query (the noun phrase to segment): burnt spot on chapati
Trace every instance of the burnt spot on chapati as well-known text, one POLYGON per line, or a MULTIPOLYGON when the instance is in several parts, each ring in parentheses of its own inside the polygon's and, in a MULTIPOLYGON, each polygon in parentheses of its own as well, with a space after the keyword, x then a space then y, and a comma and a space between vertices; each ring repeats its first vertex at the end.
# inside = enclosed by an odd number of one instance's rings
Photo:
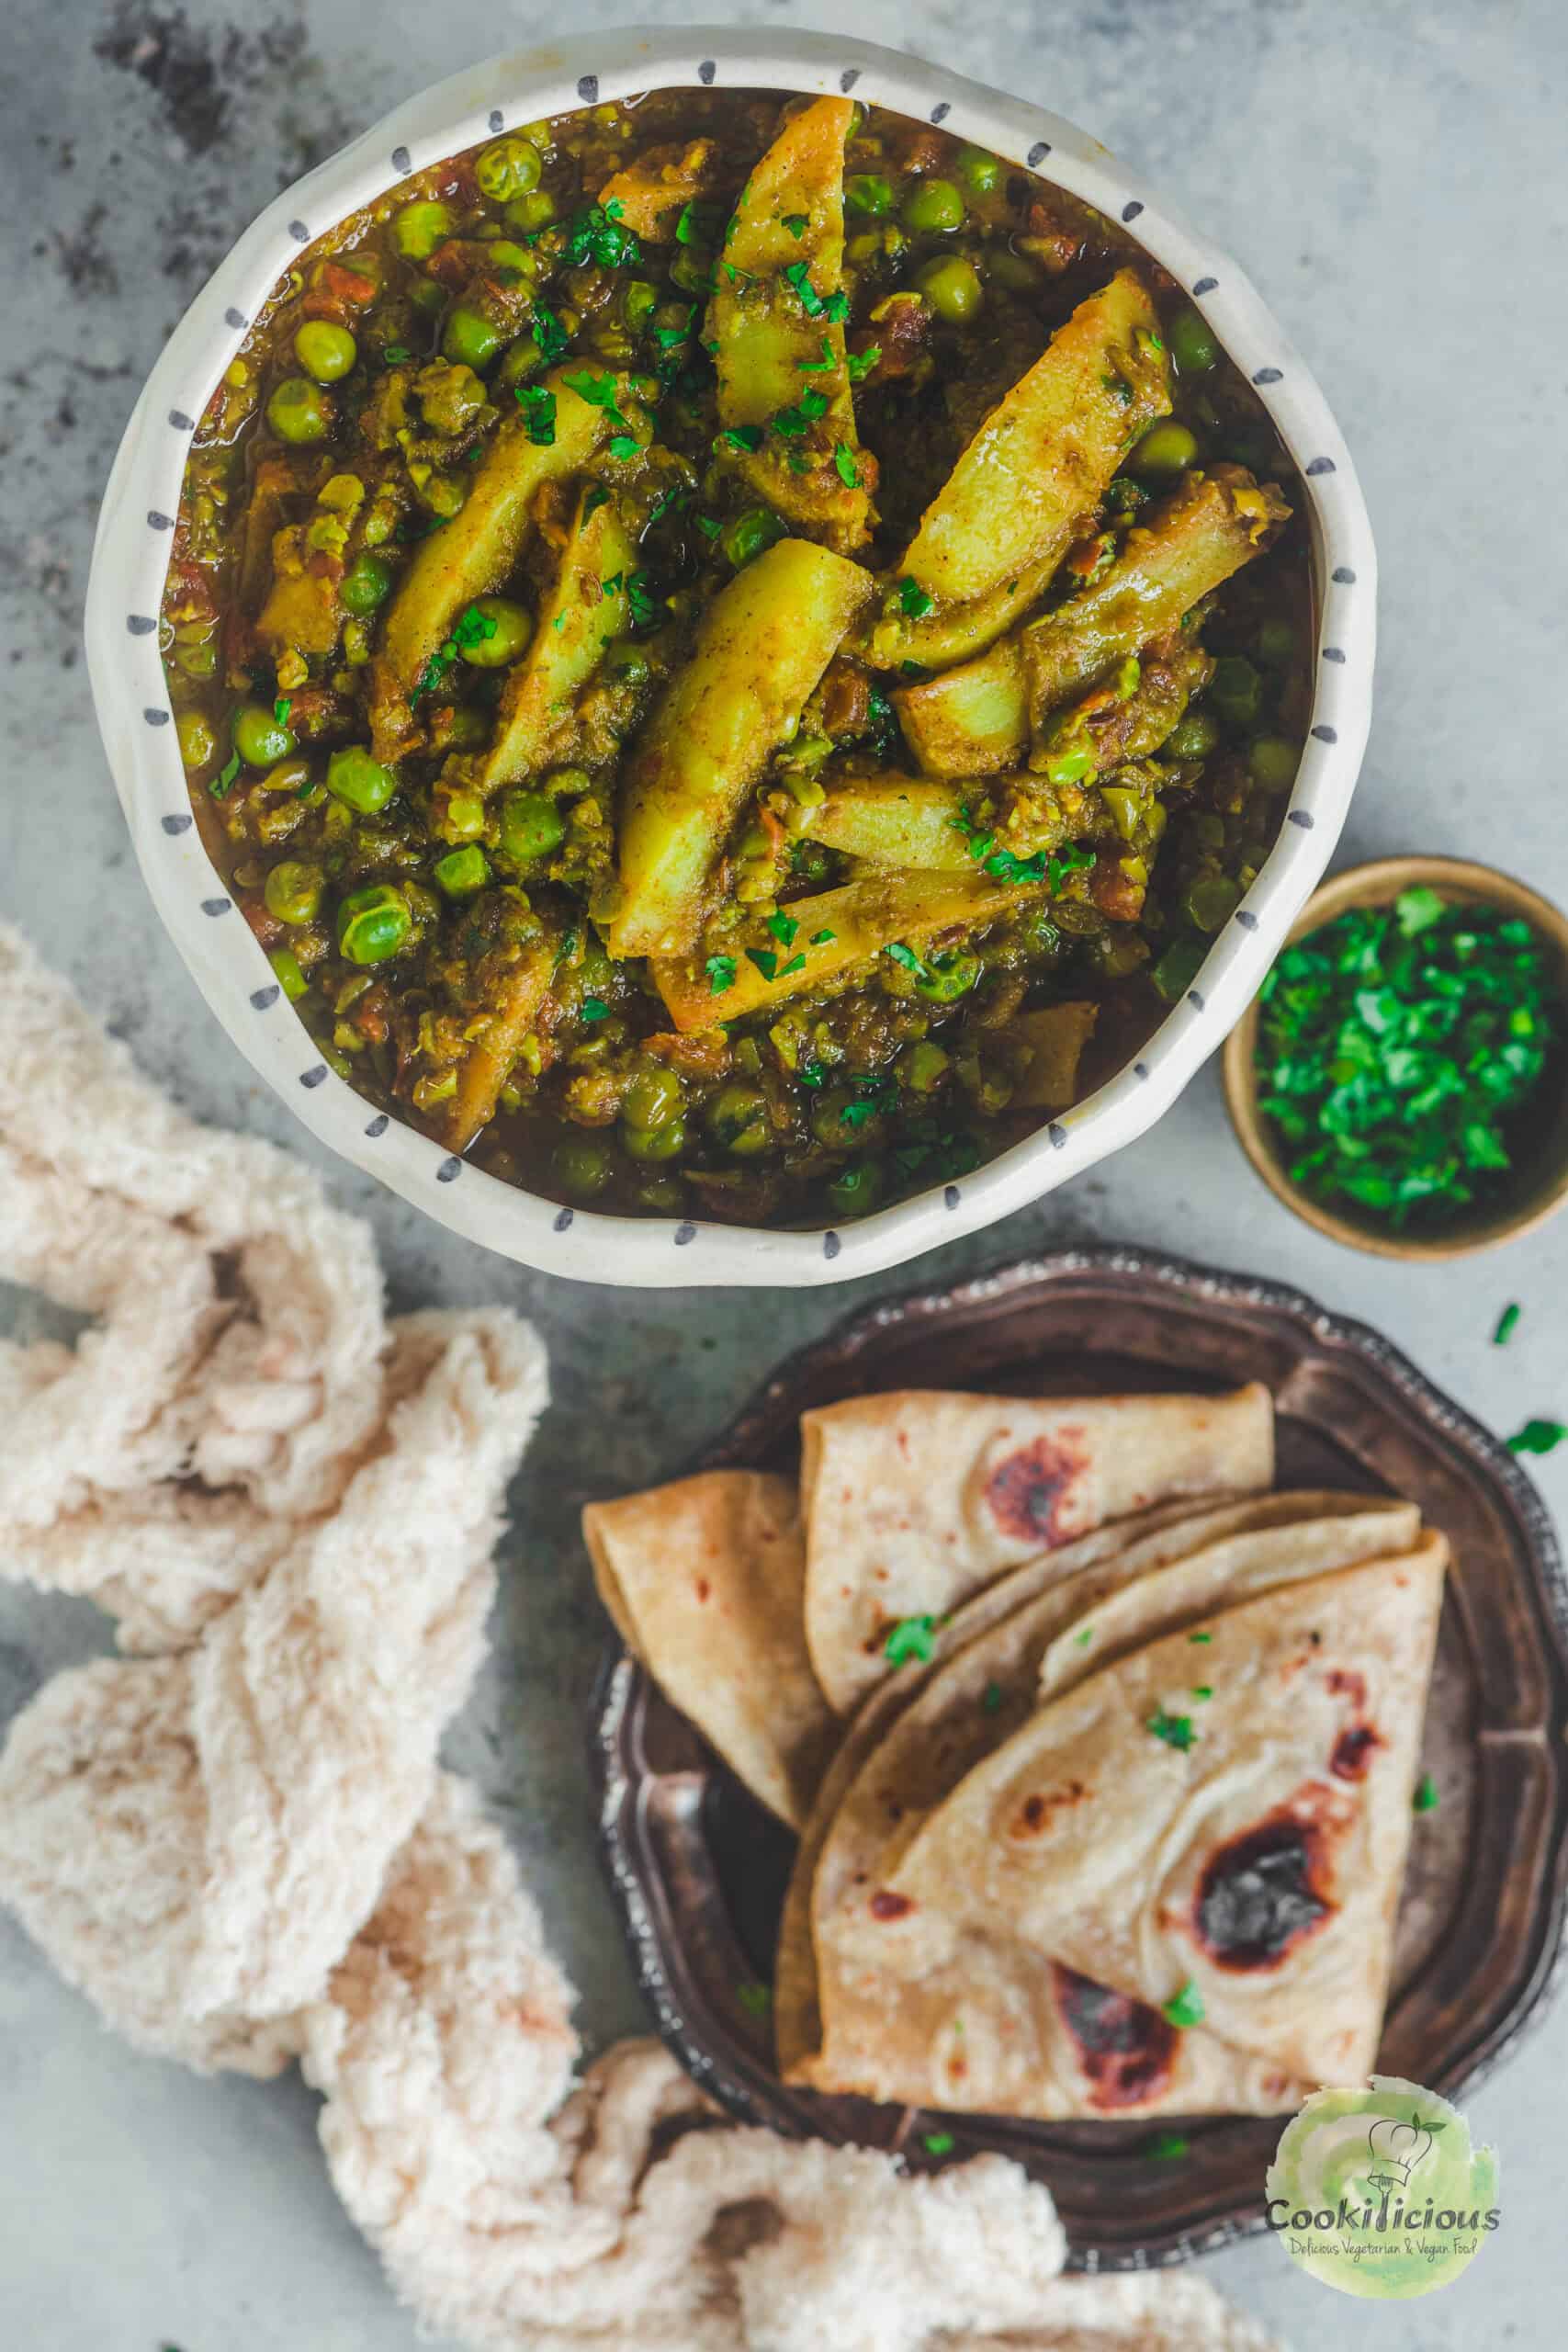
POLYGON ((868 1907, 873 1917, 883 1922, 894 1921, 908 1916, 915 1908, 912 1899, 890 1889, 879 1889, 871 1896, 868 1907))
POLYGON ((1074 2042, 1082 2072, 1090 2085, 1089 2104, 1104 2113, 1145 2105, 1168 2088, 1171 2076, 1178 2030, 1156 2009, 1054 1962, 1053 1986, 1058 2012, 1074 2042))
POLYGON ((1198 1940, 1220 1966, 1241 1973, 1272 1970, 1325 1925, 1337 1908, 1330 1894, 1335 1832, 1346 1825, 1340 1801, 1329 1788, 1314 1783, 1217 1849, 1204 1867, 1194 1901, 1193 1920, 1198 1940))
POLYGON ((1074 1779, 1049 1792, 1030 1792, 1018 1807, 1007 1833, 1012 1839, 1028 1840, 1041 1837, 1054 1826, 1057 1814, 1083 1801, 1089 1793, 1087 1786, 1081 1780, 1074 1779))
POLYGON ((1073 1531, 1070 1508, 1077 1484, 1088 1469, 1088 1453, 1082 1432, 1065 1429, 1053 1437, 1041 1437, 1004 1457, 990 1473, 984 1497, 1000 1531, 1014 1540, 1050 1548, 1065 1541, 1073 1531))
POLYGON ((1330 1761, 1330 1770, 1340 1780, 1358 1781, 1365 1778, 1372 1758, 1372 1751, 1384 1744, 1371 1724, 1359 1723, 1345 1729, 1337 1739, 1330 1761))

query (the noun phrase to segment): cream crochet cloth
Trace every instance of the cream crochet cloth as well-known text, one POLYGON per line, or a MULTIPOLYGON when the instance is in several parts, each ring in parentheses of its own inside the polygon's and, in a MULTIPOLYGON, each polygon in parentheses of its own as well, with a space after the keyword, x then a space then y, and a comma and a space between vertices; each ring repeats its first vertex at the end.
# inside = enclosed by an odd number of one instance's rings
POLYGON ((547 1399, 546 1363, 533 1331, 502 1311, 385 1317, 369 1232, 329 1205, 311 1173, 267 1145, 197 1127, 152 1090, 15 934, 0 929, 0 1272, 94 1318, 77 1343, 0 1347, 0 1574, 94 1599, 115 1617, 125 1657, 60 1674, 12 1724, 0 1762, 0 1893, 62 1972, 131 2041, 194 2066, 272 2075, 295 2059, 323 2097, 320 2130, 333 2183, 402 2297, 429 2325, 503 2352, 931 2352, 998 2343, 1020 2352, 1269 2352, 1268 2340, 1195 2278, 1063 2278, 1064 2239, 1046 2193, 998 2157, 914 2180, 890 2158, 726 2125, 657 2043, 623 2043, 575 2081, 571 1999, 505 1843, 436 1751, 481 1659, 505 1487, 547 1399))

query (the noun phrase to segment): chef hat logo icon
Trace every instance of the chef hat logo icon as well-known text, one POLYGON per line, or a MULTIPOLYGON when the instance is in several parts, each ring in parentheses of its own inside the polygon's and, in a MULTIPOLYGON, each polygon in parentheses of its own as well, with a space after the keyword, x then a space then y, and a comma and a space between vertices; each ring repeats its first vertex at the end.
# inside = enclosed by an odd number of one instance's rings
POLYGON ((1411 2175, 1434 2146, 1432 2132, 1415 2117, 1409 2121, 1385 2117, 1373 2123, 1368 2134, 1370 2153, 1380 2170, 1369 2176, 1374 2183, 1393 2185, 1408 2189, 1411 2175))

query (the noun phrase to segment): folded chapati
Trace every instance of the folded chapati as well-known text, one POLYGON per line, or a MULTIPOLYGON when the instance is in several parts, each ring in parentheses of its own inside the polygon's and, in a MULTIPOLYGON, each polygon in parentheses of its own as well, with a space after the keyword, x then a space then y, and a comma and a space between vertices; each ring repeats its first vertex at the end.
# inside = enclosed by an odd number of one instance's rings
MULTIPOLYGON (((832 1821, 817 1836, 810 1912, 817 2004, 816 2047, 794 2052, 795 2079, 884 2099, 1053 2118, 1127 2110, 1274 2111, 1298 2093, 1279 2067, 1218 2046, 1208 2034, 1177 2038, 1156 2010, 1147 2012, 1001 1933, 953 1939, 946 1920, 889 1938, 887 1913, 899 1860, 933 1809, 1033 1713, 1043 1672, 1061 1690, 1094 1673, 1109 1645, 1195 1624, 1226 1600, 1408 1546, 1418 1533, 1418 1513, 1409 1505, 1314 1492, 1278 1494, 1196 1514, 1044 1584, 1025 1569, 1002 1582, 1020 1597, 1010 1611, 964 1645, 897 1712, 875 1694, 882 1736, 858 1745, 858 1770, 834 1769, 832 1821), (953 2047, 953 2017, 963 2018, 963 2051, 953 2047)), ((1067 1566, 1079 1546, 1056 1557, 1067 1566)))
POLYGON ((1060 1547, 1104 1524, 1175 1498, 1258 1493, 1273 1476, 1272 1402, 1268 1391, 1256 1383, 1228 1395, 1016 1399, 935 1391, 906 1391, 852 1399, 802 1416, 802 1506, 807 1531, 806 1641, 819 1682, 833 1707, 847 1713, 889 1668, 886 1645, 892 1628, 905 1619, 940 1619, 985 1584, 1036 1554, 1060 1547))
MULTIPOLYGON (((1380 2038, 1447 1555, 1444 1539, 1429 1533, 1415 1550, 1274 1590, 1204 1619, 1204 1644, 1179 1631, 1136 1651, 1047 1704, 964 1779, 922 1825, 886 1883, 872 1892, 901 2010, 905 1981, 972 1967, 976 1951, 1031 1950, 1153 2010, 1180 1994, 1210 2034, 1310 2083, 1353 2085, 1367 2075, 1380 2038)), ((966 2008, 942 2054, 961 2092, 972 2075, 974 2035, 966 2008)))
POLYGON ((748 1788, 789 1826, 801 1827, 840 1729, 813 1676, 803 1634, 804 1537, 794 1485, 781 1477, 750 1471, 715 1471, 583 1510, 582 1526, 601 1597, 618 1631, 676 1708, 691 1719, 748 1788))

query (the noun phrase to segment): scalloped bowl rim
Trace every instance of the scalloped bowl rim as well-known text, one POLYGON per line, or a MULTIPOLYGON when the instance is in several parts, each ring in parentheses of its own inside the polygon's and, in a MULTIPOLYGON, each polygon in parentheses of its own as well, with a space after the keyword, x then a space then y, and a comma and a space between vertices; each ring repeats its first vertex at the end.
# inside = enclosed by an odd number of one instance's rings
POLYGON ((86 654, 100 729, 136 854, 159 913, 209 1007, 247 1059, 320 1139, 455 1232, 520 1263, 577 1279, 641 1287, 817 1283, 878 1272, 1022 1208, 1151 1127, 1242 1015, 1331 855, 1346 816, 1369 732, 1376 629, 1376 561, 1369 520, 1350 458, 1321 391, 1258 294, 1226 254, 1194 232, 1097 143, 1060 117, 903 54, 836 35, 748 28, 636 28, 520 51, 471 66, 411 99, 282 193, 247 230, 186 311, 151 372, 125 432, 100 511, 86 601, 86 654), (714 85, 814 94, 847 91, 987 147, 1119 220, 1198 302, 1229 356, 1256 385, 1307 487, 1317 625, 1311 727, 1277 844, 1186 993, 1140 1055, 1090 1097, 966 1177, 834 1231, 787 1231, 571 1211, 458 1160, 414 1128, 385 1116, 327 1068, 278 989, 261 946, 228 899, 192 820, 158 648, 157 621, 180 486, 194 426, 267 291, 309 243, 419 171, 508 127, 653 88, 714 85))

